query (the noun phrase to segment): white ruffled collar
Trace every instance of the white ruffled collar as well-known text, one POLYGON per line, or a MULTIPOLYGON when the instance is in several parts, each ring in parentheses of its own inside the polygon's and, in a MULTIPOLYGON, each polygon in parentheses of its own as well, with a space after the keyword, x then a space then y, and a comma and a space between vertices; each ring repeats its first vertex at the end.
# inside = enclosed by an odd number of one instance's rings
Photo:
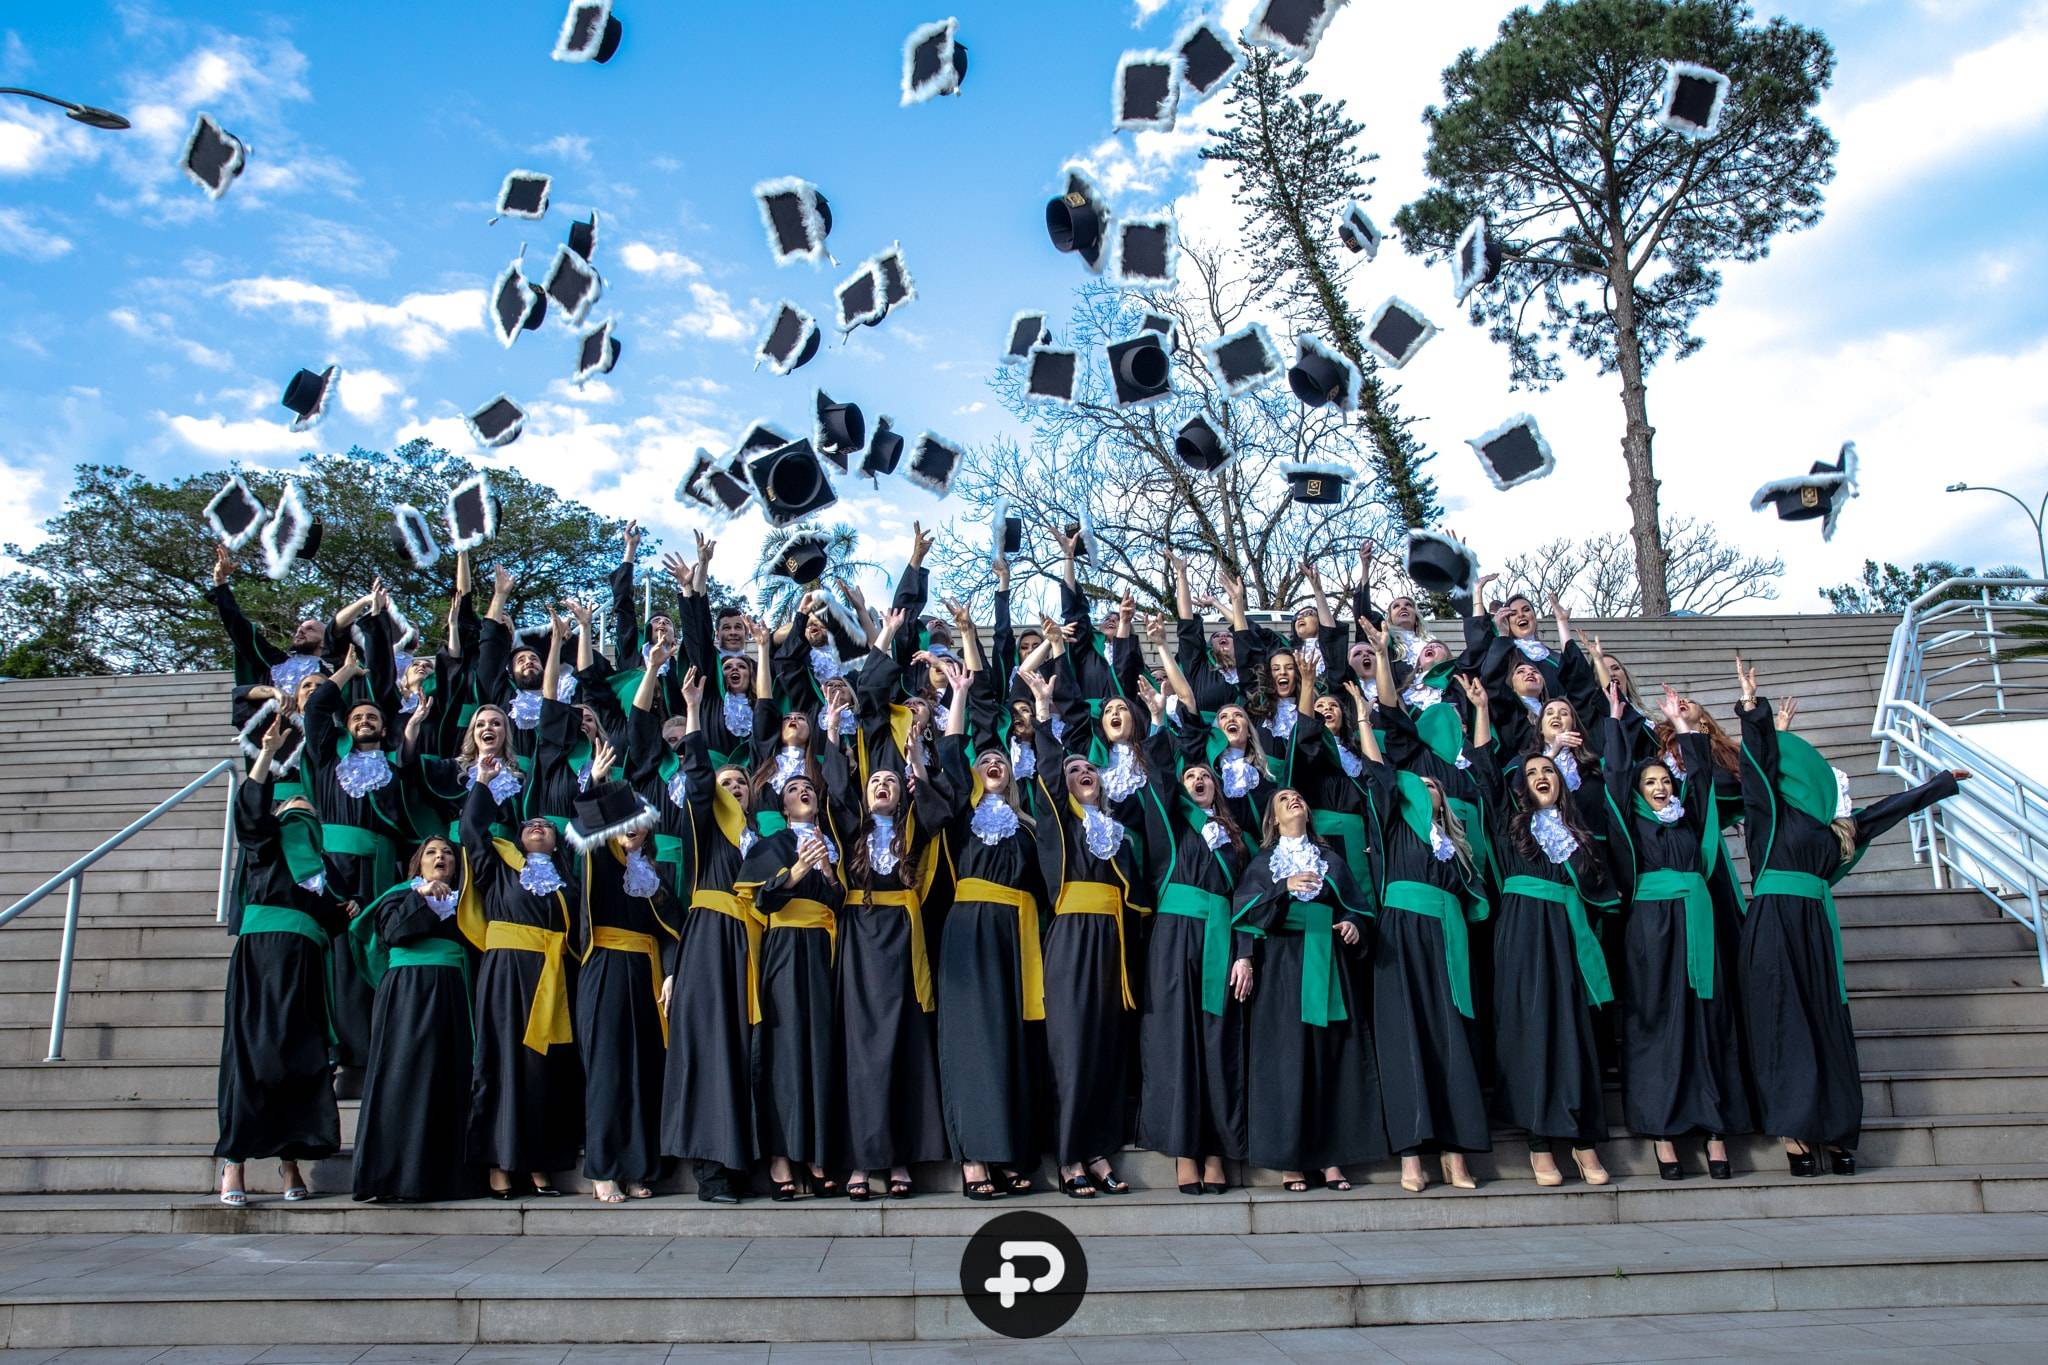
POLYGON ((1314 900, 1320 892, 1328 871, 1327 861, 1315 843, 1306 836, 1283 836, 1274 844, 1269 863, 1271 877, 1276 884, 1283 884, 1291 877, 1304 873, 1313 874, 1317 880, 1316 889, 1306 894, 1290 889, 1290 895, 1301 901, 1314 900))
POLYGON ((1654 817, 1661 823, 1668 826, 1676 823, 1685 817, 1685 809, 1680 800, 1674 795, 1662 808, 1653 808, 1654 817))
POLYGON ((1001 795, 990 793, 984 795, 970 818, 970 830, 984 845, 993 846, 1017 832, 1021 823, 1017 813, 1001 795))
POLYGON ((1562 776, 1568 789, 1575 792, 1580 789, 1582 779, 1580 770, 1575 754, 1568 748, 1558 747, 1548 754, 1562 776))
POLYGON ((1214 816, 1214 811, 1205 811, 1204 814, 1210 817, 1202 826, 1201 832, 1207 846, 1212 850, 1220 850, 1230 842, 1229 832, 1214 816))
POLYGON ((1282 698, 1276 703, 1274 713, 1269 723, 1269 729, 1276 738, 1283 739, 1290 737, 1295 729, 1299 716, 1298 704, 1290 699, 1282 698))
POLYGON ((1105 791, 1111 800, 1122 801, 1147 784, 1146 774, 1138 762, 1134 746, 1126 741, 1113 745, 1113 760, 1111 766, 1103 771, 1102 778, 1105 791))
POLYGON ((740 694, 726 693, 722 699, 722 716, 727 730, 736 738, 746 738, 752 734, 753 708, 750 698, 740 694))
POLYGON ((1554 806, 1537 809, 1531 817, 1531 834, 1552 864, 1565 863, 1579 847, 1577 839, 1564 824, 1560 811, 1554 806))
POLYGON ((1336 745, 1339 763, 1348 778, 1357 778, 1363 771, 1363 758, 1341 742, 1336 745))
POLYGON ((676 773, 667 785, 667 794, 671 803, 680 809, 686 807, 688 791, 688 771, 679 767, 676 773))
POLYGON ((892 817, 877 814, 872 816, 872 825, 867 836, 867 848, 870 866, 875 873, 885 875, 894 873, 900 860, 893 843, 895 823, 892 817))
MULTIPOLYGON (((501 760, 498 772, 489 780, 488 789, 493 799, 501 803, 522 789, 523 779, 516 765, 501 760)), ((478 780, 481 767, 481 762, 465 771, 465 789, 474 786, 478 780)))
POLYGON ((827 851, 828 862, 836 865, 839 861, 839 851, 829 836, 815 823, 791 821, 787 827, 791 834, 795 836, 799 847, 807 838, 814 837, 822 842, 827 851))
POLYGON ((794 746, 783 746, 775 756, 775 771, 768 783, 778 795, 790 779, 803 773, 805 765, 805 754, 803 750, 794 746))
POLYGON ((1673 776, 1674 780, 1682 782, 1687 778, 1688 774, 1682 762, 1676 744, 1665 750, 1661 756, 1661 760, 1673 776))
POLYGON ((809 651, 809 666, 815 678, 819 681, 827 681, 844 676, 844 669, 836 651, 828 648, 812 647, 809 651))
POLYGON ((427 895, 426 888, 430 884, 425 877, 414 878, 411 884, 414 890, 436 915, 438 919, 445 921, 453 915, 459 895, 453 889, 444 898, 427 895))
POLYGON ((1090 854, 1098 859, 1107 860, 1113 859, 1121 847, 1125 836, 1125 827, 1098 807, 1084 805, 1082 809, 1084 838, 1090 854))
POLYGON ((273 686, 286 693, 295 693, 299 685, 306 677, 319 670, 321 662, 317 654, 302 654, 294 653, 269 668, 270 676, 273 686))
POLYGON ((627 895, 640 898, 652 898, 660 888, 659 874, 653 863, 641 848, 627 851, 623 875, 623 889, 627 895))
POLYGON ((532 730, 537 726, 540 716, 542 697, 538 689, 516 689, 508 709, 509 716, 515 725, 522 730, 532 730))
POLYGON ((1253 763, 1241 748, 1231 747, 1225 749, 1219 757, 1219 776, 1225 795, 1233 798, 1242 797, 1260 785, 1262 777, 1257 764, 1253 763))
POLYGON ((337 782, 349 797, 360 798, 389 784, 393 775, 388 757, 382 749, 356 749, 340 759, 336 767, 337 782))
POLYGON ((1433 820, 1429 832, 1431 854, 1436 862, 1450 862, 1456 855, 1456 845, 1439 824, 1433 820))
POLYGON ((1012 737, 1009 744, 1009 751, 1013 777, 1020 779, 1027 779, 1035 776, 1037 771, 1035 747, 1012 737))
POLYGON ((1512 642, 1525 658, 1532 662, 1541 662, 1551 657, 1551 650, 1539 640, 1515 638, 1512 642))
POLYGON ((520 885, 533 896, 543 897, 554 894, 566 884, 550 857, 529 854, 519 874, 520 885))

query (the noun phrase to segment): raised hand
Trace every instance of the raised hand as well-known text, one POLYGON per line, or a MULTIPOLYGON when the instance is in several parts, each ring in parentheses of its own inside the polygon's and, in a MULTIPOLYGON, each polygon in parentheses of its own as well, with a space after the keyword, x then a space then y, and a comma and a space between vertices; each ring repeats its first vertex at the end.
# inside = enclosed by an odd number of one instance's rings
POLYGON ((567 637, 569 625, 569 618, 561 614, 562 604, 556 603, 548 608, 550 635, 557 645, 567 637))
POLYGON ((1753 704, 1757 697, 1756 671, 1754 665, 1746 665, 1739 651, 1736 657, 1736 669, 1742 700, 1745 705, 1753 704))
POLYGON ((1470 674, 1454 674, 1453 678, 1475 709, 1484 709, 1487 704, 1486 688, 1480 679, 1470 674))
POLYGON ((961 662, 950 658, 938 659, 938 665, 956 699, 964 696, 969 685, 971 675, 961 662))
POLYGON ((647 654, 647 667, 657 674, 672 660, 676 653, 677 645, 673 639, 657 639, 651 644, 647 654))
POLYGON ((494 567, 493 574, 493 593, 500 598, 508 597, 514 585, 514 578, 509 568, 501 564, 494 567))
POLYGON ((217 588, 226 584, 230 579, 236 567, 232 557, 224 544, 216 544, 211 579, 213 586, 217 588))
POLYGON ((1611 680, 1606 685, 1605 692, 1609 702, 1609 711, 1611 719, 1620 720, 1625 716, 1626 702, 1619 683, 1611 680))
POLYGON ((617 761, 617 752, 605 738, 599 737, 593 749, 590 780, 594 783, 605 779, 617 761))
POLYGON ((273 756, 282 746, 291 728, 281 708, 266 729, 260 744, 261 751, 273 756))
POLYGON ((701 565, 708 565, 715 551, 717 542, 706 537, 701 530, 693 530, 697 561, 701 565))
POLYGON ((925 558, 935 543, 935 538, 933 534, 925 530, 919 522, 913 522, 913 545, 909 562, 914 567, 921 566, 925 558))
POLYGON ((1149 678, 1141 675, 1137 684, 1137 691, 1140 700, 1150 714, 1154 725, 1163 723, 1165 715, 1165 698, 1151 682, 1149 678))
POLYGON ((999 591, 1009 592, 1011 580, 1011 566, 1007 555, 998 554, 991 560, 991 566, 999 591))
POLYGON ((661 560, 661 567, 676 583, 680 589, 686 590, 691 586, 689 562, 678 553, 669 552, 664 554, 661 560))
POLYGON ((694 710, 700 705, 706 686, 705 676, 694 666, 688 669, 681 683, 680 688, 687 707, 694 710))
POLYGON ((1774 723, 1776 730, 1783 732, 1793 730, 1798 702, 1796 697, 1787 696, 1781 700, 1775 712, 1774 723))
POLYGON ((1042 674, 1034 671, 1020 669, 1018 675, 1041 704, 1049 704, 1052 696, 1053 684, 1051 680, 1042 674))
POLYGON ((771 633, 765 620, 750 616, 746 620, 750 640, 757 648, 769 644, 771 633))
POLYGON ((407 723, 406 732, 408 737, 415 737, 424 726, 427 719, 433 710, 434 700, 431 695, 422 695, 407 723))
POLYGON ((1163 648, 1166 636, 1165 618, 1161 615, 1148 613, 1144 619, 1144 630, 1146 638, 1154 644, 1163 648))
POLYGON ((570 599, 566 606, 584 633, 589 633, 595 609, 594 604, 588 601, 570 599))
POLYGON ((389 599, 387 590, 381 576, 374 578, 370 593, 372 615, 383 615, 389 610, 389 599))
POLYGON ((1385 648, 1387 636, 1385 628, 1371 622, 1369 618, 1360 616, 1355 623, 1359 634, 1377 653, 1385 648))
POLYGON ((628 562, 635 561, 641 537, 641 531, 637 520, 629 520, 624 531, 624 559, 628 562))
POLYGON ((1663 694, 1659 702, 1659 712, 1676 726, 1683 720, 1683 701, 1669 683, 1665 683, 1661 686, 1663 694))

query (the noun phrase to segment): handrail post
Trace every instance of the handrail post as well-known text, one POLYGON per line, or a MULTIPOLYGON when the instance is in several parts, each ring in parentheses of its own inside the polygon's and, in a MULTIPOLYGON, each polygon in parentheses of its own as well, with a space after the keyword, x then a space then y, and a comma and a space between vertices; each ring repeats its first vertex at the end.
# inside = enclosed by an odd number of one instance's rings
POLYGON ((80 872, 68 885, 66 911, 55 992, 49 1050, 46 1062, 61 1061, 69 994, 75 956, 75 948, 81 910, 82 888, 85 873, 80 872))
POLYGON ((234 882, 235 828, 235 812, 240 774, 232 768, 228 771, 227 796, 225 805, 221 846, 221 867, 218 887, 216 923, 227 923, 229 901, 234 882))
POLYGON ((1997 710, 2002 716, 2006 711, 2006 707, 1997 642, 1997 633, 1992 612, 1992 605, 1988 587, 1980 587, 1985 630, 1984 632, 1997 710))

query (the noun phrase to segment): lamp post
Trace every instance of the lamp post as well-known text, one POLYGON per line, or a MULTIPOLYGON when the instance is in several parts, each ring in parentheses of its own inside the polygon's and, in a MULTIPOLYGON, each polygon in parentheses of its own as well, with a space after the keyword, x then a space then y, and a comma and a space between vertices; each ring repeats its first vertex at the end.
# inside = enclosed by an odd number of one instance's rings
POLYGON ((2048 493, 2044 493, 2039 509, 2032 508, 2019 496, 2003 488, 1959 482, 1947 486, 1945 491, 1952 493, 1968 491, 1987 491, 2001 494, 2016 503, 2028 518, 2036 532, 2041 575, 2044 579, 2048 579, 2048 534, 2044 534, 2044 523, 2048 523, 2048 493))
POLYGON ((88 126, 105 130, 124 130, 132 126, 125 117, 107 110, 87 105, 78 104, 25 88, 0 87, 0 95, 16 95, 38 100, 63 108, 69 117, 88 126))

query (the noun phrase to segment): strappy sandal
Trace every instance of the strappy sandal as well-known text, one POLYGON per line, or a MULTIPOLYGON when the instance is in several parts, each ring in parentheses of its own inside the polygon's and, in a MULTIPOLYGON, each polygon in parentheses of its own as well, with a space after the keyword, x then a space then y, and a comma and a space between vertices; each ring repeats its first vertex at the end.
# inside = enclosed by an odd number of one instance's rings
POLYGON ((1098 1190, 1087 1174, 1062 1179, 1061 1191, 1069 1197, 1079 1199, 1088 1199, 1096 1197, 1098 1190))
POLYGON ((622 1191, 615 1188, 608 1194, 593 1189, 593 1199, 597 1202, 608 1205, 617 1205, 625 1203, 628 1196, 622 1191))
POLYGON ((962 1188, 962 1196, 972 1201, 979 1202, 990 1201, 998 1197, 999 1193, 995 1184, 992 1180, 985 1179, 980 1181, 968 1182, 963 1175, 962 1188))
POLYGON ((1112 1195, 1120 1195, 1130 1192, 1133 1187, 1129 1183, 1118 1178, 1112 1168, 1100 1173, 1092 1173, 1093 1182, 1103 1191, 1112 1195))
POLYGON ((771 1199, 776 1202, 787 1202, 795 1200, 803 1196, 805 1192, 803 1182, 795 1179, 774 1182, 771 1199))
POLYGON ((1349 1192, 1354 1188, 1353 1183, 1341 1175, 1334 1179, 1325 1178, 1323 1183, 1325 1189, 1334 1192, 1349 1192))
POLYGON ((874 1196, 866 1176, 849 1177, 845 1185, 845 1197, 854 1202, 867 1202, 874 1196))
POLYGON ((1282 1188, 1285 1192, 1294 1193, 1307 1193, 1311 1188, 1310 1182, 1306 1179, 1295 1179, 1282 1182, 1282 1188))
POLYGON ((841 1183, 827 1176, 813 1176, 812 1192, 821 1197, 829 1198, 839 1196, 842 1192, 841 1183))
POLYGON ((296 1162, 280 1162, 280 1179, 282 1179, 285 1167, 289 1165, 299 1177, 298 1182, 287 1187, 281 1192, 285 1202, 301 1202, 309 1199, 310 1191, 303 1182, 304 1178, 298 1167, 296 1162))
MULTIPOLYGON (((229 1190, 217 1188, 216 1192, 220 1203, 228 1207, 243 1208, 247 1206, 247 1195, 245 1190, 229 1190)), ((224 1183, 229 1166, 240 1168, 242 1163, 222 1162, 218 1183, 224 1183)))
POLYGON ((888 1182, 887 1189, 887 1197, 891 1199, 906 1199, 912 1196, 913 1190, 913 1182, 906 1179, 891 1178, 888 1182))
POLYGON ((631 1198, 637 1200, 649 1199, 654 1197, 654 1191, 648 1186, 644 1184, 633 1184, 626 1188, 625 1193, 631 1198))
POLYGON ((1014 1170, 1002 1167, 999 1172, 1005 1193, 1013 1196, 1029 1194, 1035 1192, 1035 1181, 1031 1176, 1023 1175, 1014 1170))

